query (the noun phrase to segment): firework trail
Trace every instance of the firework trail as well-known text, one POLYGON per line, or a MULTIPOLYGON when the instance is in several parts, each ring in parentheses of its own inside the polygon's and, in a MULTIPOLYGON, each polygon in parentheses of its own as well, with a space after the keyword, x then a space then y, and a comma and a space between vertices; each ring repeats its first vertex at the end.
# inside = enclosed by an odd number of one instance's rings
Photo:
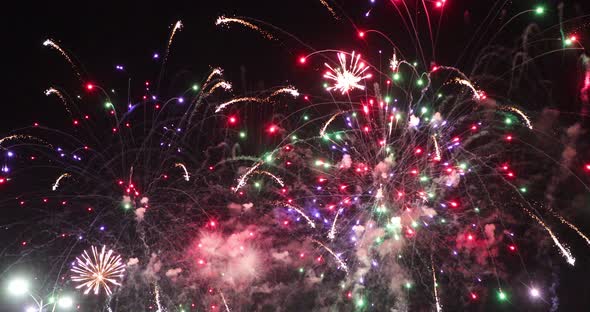
POLYGON ((72 113, 72 112, 68 106, 67 100, 66 99, 60 91, 52 87, 51 87, 46 90, 45 90, 44 94, 47 96, 54 94, 59 97, 59 98, 62 102, 66 110, 70 115, 71 117, 72 113))
POLYGON ((324 65, 330 70, 324 74, 324 77, 335 82, 332 86, 327 87, 327 91, 338 90, 343 94, 347 93, 352 90, 357 89, 364 90, 365 86, 358 84, 362 81, 372 77, 372 74, 367 74, 365 73, 369 68, 364 62, 360 61, 361 55, 352 51, 350 64, 348 64, 346 54, 341 51, 338 56, 340 67, 335 69, 327 63, 324 65))
POLYGON ((156 312, 163 312, 163 311, 160 300, 160 291, 158 283, 157 282, 154 284, 154 288, 155 298, 157 308, 156 312))
POLYGON ((56 191, 60 184, 60 181, 64 178, 66 178, 72 176, 68 173, 63 173, 65 174, 60 175, 55 182, 52 187, 52 190, 55 191, 56 191))
POLYGON ((332 223, 332 225, 329 232, 327 237, 331 240, 333 240, 335 239, 336 229, 336 225, 338 217, 342 211, 342 209, 339 209, 336 214, 332 223))
POLYGON ((180 20, 175 23, 170 35, 167 45, 165 55, 163 61, 163 65, 161 66, 164 66, 166 62, 169 55, 170 49, 174 38, 177 32, 181 30, 183 26, 182 21, 181 22, 180 20))
POLYGON ((350 271, 348 271, 348 267, 346 264, 340 257, 340 256, 335 253, 328 247, 319 241, 315 240, 313 241, 331 254, 334 258, 338 264, 340 266, 337 268, 341 269, 347 273, 350 271))
POLYGON ((234 188, 234 192, 236 192, 244 186, 248 180, 249 176, 260 166, 262 165, 262 162, 259 162, 247 170, 247 172, 240 177, 237 184, 234 188))
POLYGON ((223 292, 219 291, 221 292, 219 292, 225 307, 226 308, 226 312, 231 312, 231 311, 225 298, 223 292))
POLYGON ((80 80, 81 80, 81 75, 76 65, 73 61, 71 57, 67 54, 65 50, 63 49, 56 43, 51 39, 46 39, 43 43, 44 46, 48 46, 60 52, 65 59, 69 62, 72 67, 72 68, 80 80))
POLYGON ((190 177, 186 167, 184 164, 180 163, 176 163, 175 166, 175 167, 180 168, 184 171, 184 177, 185 181, 189 181, 190 177))
POLYGON ((434 143, 435 149, 435 157, 434 159, 438 161, 441 160, 441 155, 440 150, 437 139, 436 140, 436 135, 432 135, 432 139, 434 143))
POLYGON ((215 25, 226 25, 232 23, 237 23, 256 31, 263 35, 266 39, 270 40, 274 40, 275 39, 270 33, 251 23, 245 20, 238 18, 229 18, 224 16, 220 16, 216 21, 215 25))
POLYGON ((569 227, 576 232, 579 236, 585 240, 588 245, 590 245, 590 238, 580 231, 578 227, 568 221, 558 214, 554 212, 553 211, 554 216, 556 216, 561 222, 569 227))
POLYGON ((119 255, 115 255, 112 250, 106 251, 106 246, 103 245, 99 253, 96 246, 91 247, 91 256, 86 250, 81 256, 81 258, 76 258, 75 264, 71 271, 76 274, 71 279, 75 282, 81 282, 75 289, 86 288, 83 294, 87 294, 92 290, 96 296, 102 288, 109 297, 112 294, 111 285, 121 286, 120 281, 125 270, 125 265, 119 255))
MULTIPOLYGON (((312 219, 304 213, 301 209, 291 204, 287 203, 288 204, 282 204, 289 208, 293 209, 295 211, 300 215, 305 218, 307 222, 311 228, 316 228, 316 226, 312 219)), ((280 202, 279 205, 281 205, 280 202)))
POLYGON ((527 128, 531 129, 532 130, 533 128, 530 119, 522 111, 517 108, 509 106, 506 106, 502 108, 508 110, 517 114, 525 121, 527 128))
POLYGON ((472 91, 474 99, 479 100, 482 98, 481 93, 481 91, 478 91, 473 84, 469 80, 460 78, 455 78, 454 82, 466 86, 472 91))
POLYGON ((216 107, 215 112, 217 113, 225 109, 226 107, 236 103, 245 102, 269 103, 270 103, 273 98, 278 95, 283 94, 289 94, 295 97, 299 96, 298 90, 292 87, 285 87, 275 91, 270 95, 264 98, 252 97, 246 97, 233 99, 221 104, 216 107))
POLYGON ((522 207, 523 209, 527 214, 541 225, 549 235, 561 252, 561 253, 566 259, 568 264, 574 266, 575 262, 575 258, 572 255, 568 248, 564 247, 564 246, 558 239, 551 229, 537 216, 525 207, 522 207))
POLYGON ((33 136, 27 135, 22 135, 19 134, 15 135, 11 135, 0 139, 0 146, 4 143, 6 142, 20 140, 27 140, 37 142, 43 144, 47 144, 46 142, 39 138, 33 136))
POLYGON ((232 84, 226 81, 220 81, 216 83, 207 91, 208 92, 203 93, 202 98, 205 98, 209 96, 216 90, 219 88, 221 88, 225 90, 231 90, 232 88, 232 84))
POLYGON ((434 263, 431 255, 431 267, 433 282, 433 291, 435 299, 435 304, 436 310, 437 312, 441 312, 442 311, 442 307, 440 304, 440 302, 437 289, 438 285, 437 281, 436 274, 434 267, 434 263))
POLYGON ((334 9, 328 4, 326 0, 320 0, 320 3, 331 13, 334 18, 334 19, 338 20, 340 19, 338 15, 336 13, 334 9))
POLYGON ((282 179, 281 179, 275 175, 267 171, 255 171, 255 173, 266 175, 270 177, 278 184, 282 187, 284 187, 284 183, 282 179))

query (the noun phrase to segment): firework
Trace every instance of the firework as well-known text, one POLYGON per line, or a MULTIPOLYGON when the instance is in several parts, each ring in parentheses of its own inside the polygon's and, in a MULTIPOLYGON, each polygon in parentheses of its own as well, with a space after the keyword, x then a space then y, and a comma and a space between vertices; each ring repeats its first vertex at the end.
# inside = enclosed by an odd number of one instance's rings
POLYGON ((92 246, 90 254, 86 250, 81 256, 76 259, 74 266, 71 270, 74 274, 71 279, 78 284, 75 289, 85 288, 84 294, 88 294, 91 290, 96 296, 102 288, 109 297, 112 293, 111 286, 121 286, 120 282, 125 271, 125 265, 122 261, 121 257, 110 250, 106 251, 106 246, 103 245, 99 253, 97 246, 92 246))
MULTIPOLYGON (((59 143, 56 148, 33 136, 11 133, 0 141, 6 163, 31 161, 54 171, 41 181, 53 181, 53 194, 45 188, 18 195, 18 206, 37 201, 49 207, 56 202, 60 209, 42 209, 50 218, 34 225, 53 237, 31 249, 41 238, 19 241, 19 248, 61 254, 65 244, 93 246, 74 260, 71 281, 86 294, 104 292, 108 297, 101 310, 111 310, 111 300, 119 310, 132 311, 185 309, 187 303, 199 310, 209 307, 230 312, 229 299, 234 306, 248 306, 254 310, 293 305, 293 289, 309 295, 309 310, 424 310, 463 310, 488 296, 478 296, 487 289, 497 291, 499 305, 510 303, 508 290, 523 285, 531 300, 551 292, 542 289, 543 281, 522 281, 503 267, 523 257, 522 272, 534 264, 546 269, 544 262, 534 262, 522 250, 543 242, 552 242, 549 252, 573 266, 576 259, 558 229, 571 229, 590 246, 590 239, 575 225, 552 209, 531 207, 539 196, 526 188, 543 187, 543 181, 534 175, 547 164, 568 168, 584 153, 556 147, 537 148, 552 132, 531 131, 538 115, 521 96, 518 107, 491 104, 510 100, 489 83, 488 56, 474 59, 476 66, 468 75, 453 67, 435 64, 424 51, 415 15, 405 23, 416 35, 416 47, 402 47, 377 30, 357 31, 360 38, 379 33, 385 44, 363 39, 363 55, 343 52, 341 45, 331 50, 317 50, 277 27, 254 19, 218 17, 216 26, 239 24, 274 40, 275 36, 258 25, 266 25, 291 39, 306 56, 298 61, 310 67, 306 80, 324 83, 324 89, 307 82, 255 91, 233 99, 224 92, 232 89, 221 68, 213 67, 198 80, 179 87, 153 88, 148 76, 141 94, 129 85, 127 90, 87 84, 88 95, 70 99, 66 92, 51 87, 44 92, 59 97, 72 117, 81 112, 69 110, 68 103, 104 101, 108 118, 100 123, 91 122, 92 115, 74 119, 87 127, 77 127, 75 131, 35 126, 24 130, 59 143), (338 62, 313 64, 313 54, 329 60, 336 51, 338 62), (556 164, 549 155, 563 153, 564 163, 556 164), (505 114, 514 114, 522 123, 511 124, 505 114), (60 186, 70 176, 76 176, 76 183, 60 186), (257 292, 276 294, 261 301, 257 292), (542 219, 548 209, 557 219, 542 219), (104 246, 115 244, 120 256, 104 246), (244 106, 251 104, 256 111, 254 117, 244 106), (494 90, 487 102, 486 87, 494 90), (187 298, 201 298, 199 302, 187 302, 187 298), (328 72, 317 75, 318 67, 328 72), (406 56, 417 50, 421 55, 406 56), (463 295, 472 301, 456 299, 463 295)), ((183 23, 179 21, 171 27, 159 76, 163 80, 164 67, 183 23)), ((76 71, 75 58, 50 39, 43 44, 61 53, 76 71)), ((442 8, 444 1, 422 3, 421 12, 442 8)), ((335 2, 319 1, 337 19, 335 2)), ((501 58, 510 53, 493 54, 495 64, 513 64, 501 58)), ((377 5, 361 12, 367 19, 377 15, 377 5)), ((584 82, 579 93, 586 104, 589 83, 584 82)), ((9 179, 9 168, 4 164, 0 184, 9 179)), ((402 15, 405 4, 390 2, 402 15)), ((584 133, 582 126, 564 132, 584 133)), ((563 130, 553 126, 557 139, 563 130)))
POLYGON ((52 87, 44 91, 46 96, 48 96, 54 94, 61 100, 65 108, 70 115, 72 115, 72 113, 69 107, 68 106, 67 101, 63 94, 58 90, 52 87))
POLYGON ((53 185, 52 188, 53 191, 56 191, 60 184, 60 182, 62 179, 72 176, 68 173, 63 173, 65 174, 60 175, 56 180, 53 185))
POLYGON ((230 23, 237 23, 252 29, 258 32, 263 35, 266 39, 273 40, 275 39, 270 33, 253 24, 252 23, 240 18, 231 18, 223 16, 220 16, 216 21, 215 25, 226 25, 230 23))
POLYGON ((328 3, 326 0, 320 0, 320 2, 332 15, 336 20, 337 20, 341 19, 339 17, 334 10, 328 3))
POLYGON ((344 94, 356 89, 364 90, 366 87, 359 83, 364 80, 372 77, 372 74, 366 73, 369 68, 364 62, 360 61, 361 55, 354 52, 350 55, 350 65, 347 61, 347 57, 345 53, 341 52, 338 55, 340 67, 335 69, 326 62, 325 65, 329 71, 325 73, 324 78, 331 80, 335 83, 331 86, 327 87, 327 91, 337 90, 344 94))
POLYGON ((335 253, 334 252, 334 251, 319 241, 315 240, 314 242, 320 246, 332 255, 338 264, 338 268, 341 269, 347 273, 348 273, 348 267, 344 261, 342 260, 340 256, 335 253))
POLYGON ((295 88, 291 87, 285 87, 277 90, 265 98, 251 97, 236 98, 221 104, 216 107, 215 112, 217 113, 225 109, 226 107, 236 103, 245 102, 270 103, 273 97, 282 94, 289 94, 295 98, 299 96, 299 92, 295 88))
POLYGON ((315 228, 316 228, 316 226, 313 220, 308 216, 299 208, 291 204, 285 204, 285 206, 295 211, 304 218, 312 229, 315 228))
POLYGON ((182 169, 184 172, 184 177, 185 181, 189 181, 190 177, 186 167, 184 164, 181 163, 177 163, 176 162, 175 167, 183 168, 182 169))
POLYGON ((81 75, 77 68, 76 64, 74 63, 72 59, 65 50, 58 45, 55 41, 51 39, 48 39, 43 42, 43 46, 48 46, 58 51, 68 62, 78 77, 80 79, 81 79, 81 75))

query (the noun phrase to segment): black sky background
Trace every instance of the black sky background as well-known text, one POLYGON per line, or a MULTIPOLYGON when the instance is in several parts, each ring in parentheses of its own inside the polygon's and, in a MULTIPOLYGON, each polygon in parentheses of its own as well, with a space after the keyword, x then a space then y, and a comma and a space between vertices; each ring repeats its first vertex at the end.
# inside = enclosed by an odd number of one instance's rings
MULTIPOLYGON (((294 81, 300 89, 318 92, 319 74, 297 65, 297 57, 311 51, 284 36, 278 36, 280 41, 270 42, 251 30, 234 24, 228 29, 214 26, 215 19, 220 15, 253 17, 287 30, 317 49, 354 49, 365 53, 387 47, 386 43, 378 39, 358 40, 355 29, 377 28, 389 35, 407 54, 414 53, 410 37, 389 4, 378 1, 369 20, 361 17, 371 6, 368 1, 338 1, 351 20, 334 21, 329 12, 316 0, 282 1, 197 0, 193 1, 84 1, 22 2, 6 4, 2 22, 2 103, 0 135, 5 135, 16 128, 26 127, 37 121, 55 128, 71 128, 71 123, 58 100, 44 96, 43 91, 54 84, 74 94, 83 92, 70 67, 56 51, 42 46, 45 38, 52 38, 74 55, 91 81, 110 86, 125 86, 130 75, 132 79, 132 95, 137 99, 141 96, 145 79, 154 81, 160 70, 161 61, 152 60, 153 52, 163 55, 172 24, 181 19, 185 27, 174 40, 162 87, 163 92, 176 89, 187 81, 199 81, 212 65, 224 68, 227 78, 235 84, 235 94, 242 94, 294 81), (125 65, 125 72, 115 72, 114 67, 118 64, 125 65)), ((495 0, 450 0, 437 45, 437 63, 471 69, 477 51, 482 48, 480 39, 494 33, 494 28, 476 30, 479 22, 486 16, 495 0), (469 12, 469 24, 465 23, 465 12, 469 12), (473 40, 480 44, 466 45, 473 40)), ((542 61, 543 78, 552 77, 550 94, 522 94, 522 100, 553 106, 565 112, 578 112, 580 104, 577 98, 579 73, 576 53, 542 61)), ((559 291, 562 311, 585 311, 590 304, 590 253, 575 239, 571 239, 579 265, 573 268, 562 265, 559 291)), ((511 47, 515 45, 523 29, 533 18, 528 17, 516 22, 497 40, 511 47)), ((556 12, 549 12, 546 17, 538 20, 541 27, 556 35, 556 12)), ((508 17, 535 5, 538 1, 517 1, 507 7, 508 17)), ((579 0, 578 10, 571 1, 566 8, 570 16, 590 13, 589 4, 579 0)), ((588 211, 574 215, 583 228, 590 230, 588 211)), ((12 219, 20 214, 15 211, 1 211, 0 216, 12 219)), ((587 25, 582 24, 580 33, 588 37, 587 25)), ((427 41, 422 41, 429 56, 431 52, 427 41)), ((556 2, 546 1, 548 8, 554 8, 556 2)), ((421 37, 427 37, 427 31, 422 27, 421 37)), ((383 62, 387 62, 389 55, 384 53, 383 62)), ((4 236, 0 241, 12 240, 4 236)))

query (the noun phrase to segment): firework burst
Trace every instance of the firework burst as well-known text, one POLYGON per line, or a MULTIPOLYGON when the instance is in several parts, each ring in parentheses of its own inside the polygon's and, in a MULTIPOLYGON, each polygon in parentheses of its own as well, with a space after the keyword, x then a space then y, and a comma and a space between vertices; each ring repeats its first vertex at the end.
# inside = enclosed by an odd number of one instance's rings
POLYGON ((125 271, 125 265, 122 261, 121 257, 110 250, 106 251, 106 246, 103 245, 99 253, 97 246, 92 246, 90 254, 86 251, 79 257, 75 261, 73 268, 71 270, 74 274, 71 279, 78 284, 75 289, 85 288, 84 295, 92 291, 97 296, 102 288, 109 297, 112 293, 111 287, 121 285, 121 280, 125 271))
POLYGON ((347 54, 341 51, 338 55, 340 66, 339 68, 334 68, 326 62, 325 65, 328 69, 328 70, 323 77, 333 81, 333 85, 326 88, 328 91, 337 90, 344 94, 356 89, 364 90, 366 88, 359 83, 364 80, 372 77, 372 74, 365 72, 370 68, 361 60, 361 55, 354 52, 350 55, 350 64, 347 60, 347 54))

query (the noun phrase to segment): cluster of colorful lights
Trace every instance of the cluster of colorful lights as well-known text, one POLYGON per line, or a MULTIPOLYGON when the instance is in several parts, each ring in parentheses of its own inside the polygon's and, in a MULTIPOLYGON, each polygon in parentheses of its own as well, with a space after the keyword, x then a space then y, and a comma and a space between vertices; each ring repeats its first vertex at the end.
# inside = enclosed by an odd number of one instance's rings
MULTIPOLYGON (((322 298, 334 307, 352 306, 357 310, 412 307, 411 292, 421 291, 423 297, 432 298, 431 308, 442 312, 448 303, 459 302, 448 294, 462 293, 473 304, 493 294, 501 302, 511 301, 509 279, 499 274, 501 256, 522 257, 519 245, 527 243, 512 229, 530 222, 531 232, 551 242, 569 265, 575 265, 574 255, 552 228, 563 224, 590 245, 588 237, 566 218, 551 210, 551 219, 538 212, 546 208, 528 197, 531 187, 524 169, 510 159, 515 144, 534 134, 534 120, 525 113, 525 106, 500 105, 500 99, 481 90, 478 84, 457 68, 446 66, 427 66, 399 58, 394 47, 386 70, 375 65, 356 52, 323 50, 299 57, 298 64, 307 68, 320 65, 315 56, 326 57, 323 93, 300 96, 300 90, 290 86, 264 91, 261 96, 229 98, 216 92, 232 89, 217 67, 201 83, 188 86, 184 92, 163 102, 147 81, 138 104, 118 101, 110 91, 91 81, 84 84, 89 98, 99 97, 103 100, 113 146, 54 147, 39 137, 21 133, 0 139, 7 164, 18 149, 30 161, 64 159, 65 165, 50 190, 83 205, 89 220, 78 221, 90 230, 82 231, 70 227, 58 236, 92 246, 73 262, 70 279, 84 294, 106 292, 106 308, 114 297, 129 299, 129 307, 135 305, 130 294, 136 291, 149 309, 160 311, 174 308, 180 311, 206 306, 213 310, 231 311, 232 301, 246 305, 252 302, 242 294, 246 286, 258 289, 301 279, 328 289, 322 298), (247 117, 239 114, 246 106, 271 105, 283 101, 297 101, 298 110, 270 118, 263 131, 277 142, 259 157, 241 155, 228 145, 248 142, 247 117), (143 135, 136 134, 132 116, 137 106, 149 106, 154 115, 143 135), (270 270, 296 271, 300 277, 269 281, 270 270), (226 127, 217 134, 212 129, 204 141, 194 135, 210 127, 212 121, 226 127), (187 107, 180 115, 164 115, 174 102, 187 107), (103 159, 104 165, 91 162, 85 167, 78 165, 87 159, 103 159), (122 171, 104 173, 115 162, 122 171), (44 146, 52 152, 35 153, 37 146, 44 146), (188 297, 179 287, 194 290, 188 297), (200 142, 197 149, 191 150, 192 140, 200 142), (105 248, 113 245, 121 255, 105 248)), ((51 86, 44 94, 57 96, 77 128, 86 125, 92 117, 73 107, 76 102, 63 91, 51 86)), ((274 41, 278 36, 251 19, 218 17, 216 25, 240 24, 274 41)), ((524 286, 532 299, 543 298, 549 291, 540 287, 544 282, 530 278, 524 286)), ((72 57, 52 39, 42 43, 58 51, 71 65, 80 81, 85 81, 72 57)), ((161 62, 165 67, 175 37, 184 25, 179 21, 173 26, 161 62)), ((563 49, 581 44, 577 34, 563 36, 563 49)), ((13 179, 8 165, 3 165, 0 185, 13 179)), ((319 0, 336 20, 340 15, 328 1, 319 0)), ((590 78, 587 70, 581 95, 587 94, 590 78)), ((522 13, 546 14, 545 8, 540 6, 522 13)), ((449 4, 445 1, 431 1, 439 11, 449 4)), ((376 31, 359 31, 358 35, 363 41, 376 31)), ((30 239, 21 242, 22 248, 30 246, 30 239)), ((115 71, 124 71, 124 65, 115 65, 115 71)), ((590 163, 580 169, 590 173, 590 163)), ((63 199, 61 207, 72 205, 63 199)), ((21 206, 29 201, 18 198, 21 206)), ((52 202, 44 196, 43 204, 52 202)))

